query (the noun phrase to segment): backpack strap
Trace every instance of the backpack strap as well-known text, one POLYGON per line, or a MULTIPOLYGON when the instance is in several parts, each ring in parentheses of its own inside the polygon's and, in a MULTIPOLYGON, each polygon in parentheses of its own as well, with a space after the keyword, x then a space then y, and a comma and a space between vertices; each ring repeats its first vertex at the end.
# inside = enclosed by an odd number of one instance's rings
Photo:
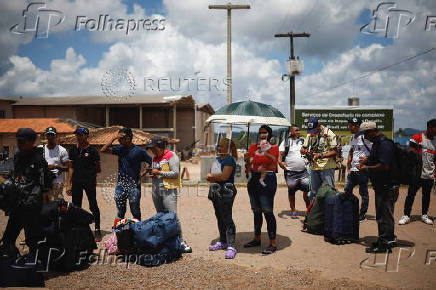
POLYGON ((364 136, 362 135, 360 135, 362 140, 363 144, 369 153, 371 151, 368 147, 365 142, 364 136))

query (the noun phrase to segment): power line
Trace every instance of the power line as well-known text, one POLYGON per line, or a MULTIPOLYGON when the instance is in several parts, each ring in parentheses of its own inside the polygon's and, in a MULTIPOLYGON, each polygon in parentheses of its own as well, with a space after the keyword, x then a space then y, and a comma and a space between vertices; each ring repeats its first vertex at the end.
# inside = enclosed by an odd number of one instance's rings
POLYGON ((368 77, 377 72, 380 72, 388 69, 392 67, 403 63, 413 59, 431 52, 432 51, 436 49, 434 48, 430 48, 425 51, 412 56, 410 56, 400 61, 380 68, 376 70, 366 74, 364 74, 358 77, 348 81, 339 84, 331 87, 327 89, 308 96, 309 98, 329 91, 343 86, 351 82, 357 81, 368 77))
POLYGON ((299 31, 302 26, 307 22, 307 17, 312 14, 312 13, 319 2, 319 0, 317 0, 313 5, 309 12, 302 18, 303 20, 303 21, 298 27, 296 30, 299 31))

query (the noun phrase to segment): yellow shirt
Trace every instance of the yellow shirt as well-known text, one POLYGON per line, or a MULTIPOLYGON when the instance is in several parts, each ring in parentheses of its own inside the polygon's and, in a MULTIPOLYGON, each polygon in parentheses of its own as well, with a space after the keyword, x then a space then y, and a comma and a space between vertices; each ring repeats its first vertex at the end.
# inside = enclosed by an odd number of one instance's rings
MULTIPOLYGON (((337 147, 337 135, 332 132, 328 127, 321 126, 321 132, 317 135, 311 136, 311 134, 307 134, 304 142, 303 147, 307 148, 315 153, 322 154, 326 154, 332 149, 337 147)), ((311 162, 312 170, 322 170, 336 168, 336 162, 335 157, 331 157, 327 158, 321 158, 311 162)))

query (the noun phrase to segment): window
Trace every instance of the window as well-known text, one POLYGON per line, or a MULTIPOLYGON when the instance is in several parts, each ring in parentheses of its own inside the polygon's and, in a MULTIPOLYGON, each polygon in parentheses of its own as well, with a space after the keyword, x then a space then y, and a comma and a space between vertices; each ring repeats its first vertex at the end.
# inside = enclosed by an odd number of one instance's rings
POLYGON ((4 110, 0 110, 0 118, 3 119, 4 119, 6 114, 4 110))

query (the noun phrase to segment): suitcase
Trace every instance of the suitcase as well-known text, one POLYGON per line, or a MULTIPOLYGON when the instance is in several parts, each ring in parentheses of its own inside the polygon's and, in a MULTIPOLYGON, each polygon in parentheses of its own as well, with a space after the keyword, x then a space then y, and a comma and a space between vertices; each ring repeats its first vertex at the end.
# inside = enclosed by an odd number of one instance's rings
POLYGON ((359 205, 358 198, 352 194, 337 193, 339 194, 325 197, 325 211, 324 234, 325 241, 335 244, 343 244, 359 241, 359 205))

